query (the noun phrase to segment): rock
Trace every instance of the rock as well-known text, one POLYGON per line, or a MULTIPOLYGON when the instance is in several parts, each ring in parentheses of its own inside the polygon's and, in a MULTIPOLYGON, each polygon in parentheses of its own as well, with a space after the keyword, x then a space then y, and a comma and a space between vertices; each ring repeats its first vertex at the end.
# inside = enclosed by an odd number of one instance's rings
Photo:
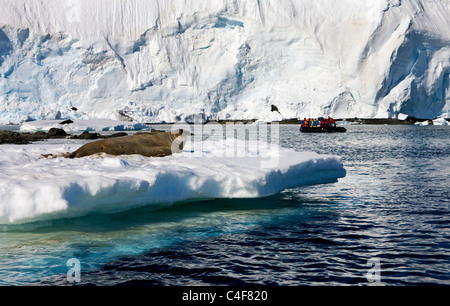
POLYGON ((47 133, 48 137, 54 138, 65 137, 67 136, 67 133, 62 129, 55 128, 51 128, 47 133))
POLYGON ((61 122, 59 123, 62 125, 64 125, 73 123, 73 121, 69 119, 61 122))
POLYGON ((51 128, 48 133, 41 131, 34 133, 21 133, 12 131, 8 131, 4 130, 0 131, 0 144, 28 144, 34 141, 39 141, 54 138, 62 138, 67 136, 66 132, 63 129, 51 128))
POLYGON ((77 139, 92 140, 101 138, 101 135, 97 133, 91 133, 88 131, 84 131, 82 134, 77 136, 77 135, 71 137, 71 139, 77 139))
POLYGON ((6 131, 2 130, 1 132, 0 130, 0 144, 27 144, 30 142, 26 139, 25 139, 21 133, 10 131, 6 131))

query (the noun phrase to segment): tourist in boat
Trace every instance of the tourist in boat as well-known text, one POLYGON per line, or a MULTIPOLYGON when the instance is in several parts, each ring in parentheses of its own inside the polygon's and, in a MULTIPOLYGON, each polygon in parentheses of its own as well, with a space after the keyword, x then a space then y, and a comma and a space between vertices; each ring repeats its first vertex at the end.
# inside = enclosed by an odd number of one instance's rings
POLYGON ((336 123, 333 118, 329 117, 328 120, 330 124, 331 127, 336 127, 336 123))

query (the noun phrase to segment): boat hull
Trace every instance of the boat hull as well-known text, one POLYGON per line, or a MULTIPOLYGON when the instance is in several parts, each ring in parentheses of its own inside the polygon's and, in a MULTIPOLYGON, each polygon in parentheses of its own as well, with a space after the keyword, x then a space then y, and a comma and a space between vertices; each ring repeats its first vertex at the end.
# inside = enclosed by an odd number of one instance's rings
POLYGON ((303 125, 300 129, 301 132, 306 133, 345 133, 347 130, 343 127, 333 127, 329 126, 325 127, 303 127, 303 125))

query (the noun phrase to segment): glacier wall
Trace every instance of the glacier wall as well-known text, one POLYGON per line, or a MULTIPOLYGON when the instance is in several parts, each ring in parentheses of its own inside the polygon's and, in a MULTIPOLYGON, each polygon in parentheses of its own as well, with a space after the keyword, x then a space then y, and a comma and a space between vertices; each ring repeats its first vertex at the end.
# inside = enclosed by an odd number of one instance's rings
POLYGON ((382 118, 412 117, 421 118, 447 117, 450 109, 450 0, 379 0, 369 1, 347 0, 336 1, 324 0, 76 0, 64 1, 0 0, 0 124, 15 123, 36 119, 88 118, 127 119, 143 122, 162 122, 189 121, 198 113, 205 119, 247 119, 274 120, 320 116, 382 118), (277 106, 279 112, 271 112, 271 105, 277 106))

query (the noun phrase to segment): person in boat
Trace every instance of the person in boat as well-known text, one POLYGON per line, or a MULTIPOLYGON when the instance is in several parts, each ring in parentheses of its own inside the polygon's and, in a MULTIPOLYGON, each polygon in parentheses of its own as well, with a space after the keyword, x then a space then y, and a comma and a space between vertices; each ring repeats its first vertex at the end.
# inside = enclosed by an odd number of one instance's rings
POLYGON ((335 128, 336 127, 336 123, 333 118, 329 117, 328 120, 329 123, 331 127, 335 128))

